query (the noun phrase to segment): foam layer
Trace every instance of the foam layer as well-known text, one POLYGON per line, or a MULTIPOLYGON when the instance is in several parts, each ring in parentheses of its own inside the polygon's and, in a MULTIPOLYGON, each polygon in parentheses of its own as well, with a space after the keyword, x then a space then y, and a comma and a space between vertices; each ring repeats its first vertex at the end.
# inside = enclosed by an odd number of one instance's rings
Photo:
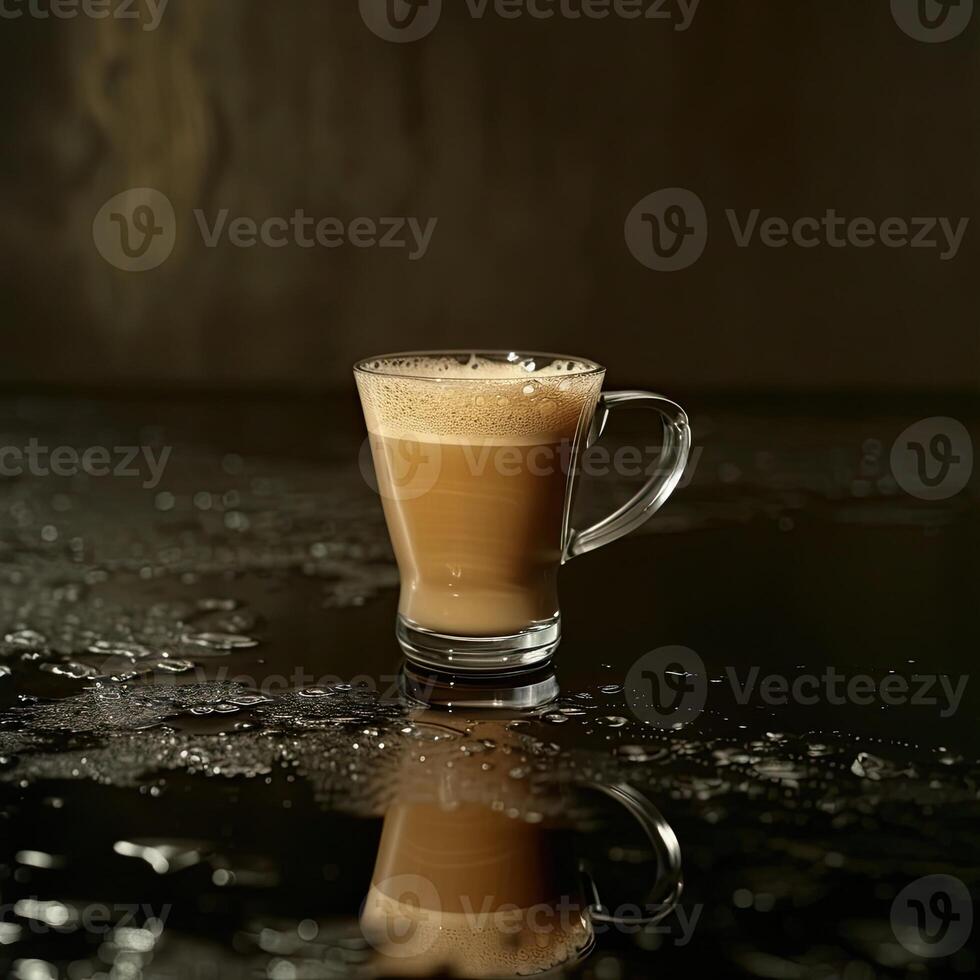
POLYGON ((528 358, 505 361, 479 357, 429 356, 414 355, 365 362, 355 374, 369 431, 382 436, 417 439, 431 438, 451 442, 497 442, 557 441, 573 436, 581 418, 592 416, 604 374, 593 363, 572 359, 537 360, 528 358))
POLYGON ((447 913, 428 910, 396 901, 372 885, 363 909, 362 926, 366 938, 393 966, 400 975, 430 975, 436 970, 448 968, 459 976, 488 977, 533 975, 576 960, 592 943, 592 929, 579 912, 551 910, 544 906, 527 909, 511 909, 495 912, 447 913))

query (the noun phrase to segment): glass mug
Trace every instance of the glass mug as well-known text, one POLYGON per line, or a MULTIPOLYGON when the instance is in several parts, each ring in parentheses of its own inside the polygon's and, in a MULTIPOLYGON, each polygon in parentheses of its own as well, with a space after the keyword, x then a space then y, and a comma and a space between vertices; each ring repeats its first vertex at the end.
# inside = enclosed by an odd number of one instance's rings
POLYGON ((691 436, 686 413, 672 401, 647 391, 600 392, 606 369, 586 358, 524 352, 450 351, 401 353, 367 358, 353 369, 367 426, 375 476, 402 581, 396 634, 406 657, 423 665, 452 672, 520 670, 549 659, 561 639, 556 575, 562 563, 626 535, 658 511, 680 480, 688 458, 691 436), (626 404, 652 409, 662 417, 662 451, 652 475, 630 501, 593 526, 579 530, 571 527, 571 510, 581 453, 601 435, 610 411, 626 404))

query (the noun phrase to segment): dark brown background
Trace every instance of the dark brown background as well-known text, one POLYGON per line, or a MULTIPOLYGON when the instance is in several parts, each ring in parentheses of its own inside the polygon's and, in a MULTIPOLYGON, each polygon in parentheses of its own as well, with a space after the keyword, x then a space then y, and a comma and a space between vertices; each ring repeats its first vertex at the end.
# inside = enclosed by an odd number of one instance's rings
POLYGON ((588 354, 609 364, 615 379, 664 388, 966 388, 980 387, 980 354, 975 301, 979 227, 970 227, 957 260, 941 263, 935 250, 735 248, 721 213, 727 207, 792 217, 837 209, 848 217, 975 216, 978 196, 978 16, 957 40, 933 45, 912 41, 894 23, 887 0, 703 0, 690 29, 680 34, 662 21, 472 20, 460 0, 449 0, 434 34, 414 44, 387 44, 364 27, 355 0, 171 0, 158 32, 143 32, 132 22, 24 19, 0 21, 0 78, 4 91, 0 253, 1 377, 15 382, 339 387, 349 384, 349 362, 370 352, 421 347, 516 346, 588 354), (402 214, 440 218, 428 256, 410 263, 402 251, 204 248, 189 212, 224 208, 259 219, 303 208, 315 217, 402 214), (180 229, 174 254, 160 269, 136 275, 111 268, 92 247, 91 220, 108 197, 140 184, 160 188, 175 204, 180 229), (635 203, 651 191, 676 184, 698 192, 707 205, 713 235, 699 264, 667 275, 642 268, 625 247, 622 221, 635 203))

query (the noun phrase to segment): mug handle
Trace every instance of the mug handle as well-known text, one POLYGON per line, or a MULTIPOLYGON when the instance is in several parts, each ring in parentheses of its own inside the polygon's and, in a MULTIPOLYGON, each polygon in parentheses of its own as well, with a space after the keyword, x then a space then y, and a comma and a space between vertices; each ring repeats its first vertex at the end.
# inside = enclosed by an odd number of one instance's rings
POLYGON ((646 907, 656 909, 651 915, 617 916, 612 914, 600 899, 597 886, 588 868, 583 866, 580 870, 586 881, 591 898, 587 911, 591 921, 629 927, 655 924, 671 914, 677 906, 683 889, 680 845, 674 832, 657 808, 644 796, 626 784, 605 785, 597 783, 588 783, 589 787, 605 794, 624 805, 640 824, 654 848, 657 856, 658 868, 657 883, 648 899, 646 907))
POLYGON ((592 446, 602 434, 611 411, 625 405, 636 405, 652 409, 662 416, 664 437, 660 456, 653 474, 639 491, 627 502, 602 520, 580 531, 568 527, 563 562, 609 543, 629 533, 647 521, 664 503, 678 484, 686 466, 691 446, 691 433, 687 415, 679 405, 660 395, 645 391, 629 390, 601 394, 596 412, 586 439, 585 448, 592 446))

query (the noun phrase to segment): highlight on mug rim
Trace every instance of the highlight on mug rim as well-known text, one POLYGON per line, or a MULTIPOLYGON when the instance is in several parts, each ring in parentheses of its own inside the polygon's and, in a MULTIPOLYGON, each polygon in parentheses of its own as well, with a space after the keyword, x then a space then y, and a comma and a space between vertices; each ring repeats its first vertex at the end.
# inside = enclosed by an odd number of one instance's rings
POLYGON ((470 349, 426 350, 396 352, 368 357, 356 362, 353 367, 354 373, 376 377, 393 378, 424 382, 474 382, 482 384, 512 384, 521 377, 568 377, 582 378, 605 373, 606 368, 588 357, 537 351, 470 349), (482 359, 488 362, 525 367, 525 374, 521 375, 480 372, 471 378, 443 374, 434 370, 406 371, 399 363, 415 359, 436 361, 454 359, 463 367, 473 358, 482 359), (551 368, 557 362, 573 363, 576 369, 563 370, 551 368), (539 361, 543 362, 539 368, 535 363, 539 361))

